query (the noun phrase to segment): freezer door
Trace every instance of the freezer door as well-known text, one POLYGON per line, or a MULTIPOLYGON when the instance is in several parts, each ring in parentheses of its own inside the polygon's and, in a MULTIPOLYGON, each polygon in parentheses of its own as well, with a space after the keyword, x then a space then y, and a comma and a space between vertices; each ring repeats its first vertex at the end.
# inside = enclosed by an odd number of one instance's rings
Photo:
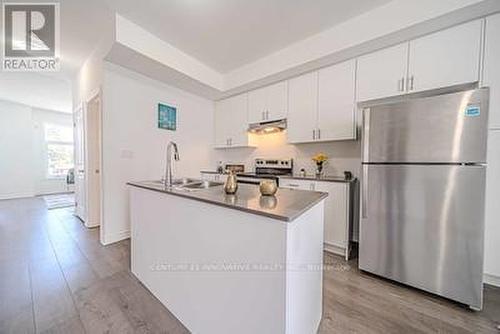
POLYGON ((359 261, 360 269, 398 281, 478 308, 482 306, 483 249, 485 166, 403 165, 363 165, 359 261))
POLYGON ((364 138, 363 157, 363 162, 424 163, 449 163, 486 162, 487 123, 488 117, 488 100, 489 92, 487 88, 479 89, 424 98, 411 99, 401 102, 381 105, 364 110, 363 131, 364 138))

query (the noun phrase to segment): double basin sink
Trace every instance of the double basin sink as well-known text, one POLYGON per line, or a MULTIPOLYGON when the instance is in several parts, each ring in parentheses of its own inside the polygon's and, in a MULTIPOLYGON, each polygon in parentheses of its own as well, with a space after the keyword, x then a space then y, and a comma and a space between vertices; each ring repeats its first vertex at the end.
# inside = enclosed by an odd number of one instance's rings
MULTIPOLYGON (((172 188, 176 190, 181 190, 190 191, 203 189, 207 189, 212 187, 224 185, 220 182, 210 181, 198 179, 190 178, 182 178, 180 179, 176 179, 172 180, 172 188)), ((160 185, 165 186, 164 180, 149 181, 156 185, 160 185)))

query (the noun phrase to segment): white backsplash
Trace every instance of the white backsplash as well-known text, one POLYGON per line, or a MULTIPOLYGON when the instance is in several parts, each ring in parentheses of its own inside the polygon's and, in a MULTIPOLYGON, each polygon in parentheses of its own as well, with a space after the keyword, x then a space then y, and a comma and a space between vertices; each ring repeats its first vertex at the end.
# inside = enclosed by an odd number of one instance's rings
POLYGON ((213 166, 206 166, 211 170, 216 168, 218 161, 225 163, 244 163, 246 171, 252 171, 254 167, 254 162, 255 158, 294 158, 294 172, 298 173, 302 167, 305 169, 307 174, 314 174, 315 168, 315 164, 311 159, 316 153, 323 152, 330 158, 324 166, 324 171, 325 175, 336 176, 343 176, 343 171, 351 171, 355 176, 359 176, 361 149, 361 145, 360 141, 349 141, 297 144, 296 145, 286 144, 286 131, 277 133, 262 135, 251 135, 251 141, 258 147, 252 148, 241 148, 219 149, 215 150, 214 157, 213 166))

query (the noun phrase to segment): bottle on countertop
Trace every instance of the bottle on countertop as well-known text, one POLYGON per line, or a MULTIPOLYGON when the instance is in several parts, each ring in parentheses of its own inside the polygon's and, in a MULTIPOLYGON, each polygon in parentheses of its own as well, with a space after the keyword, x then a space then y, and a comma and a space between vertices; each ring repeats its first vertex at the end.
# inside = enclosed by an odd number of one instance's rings
POLYGON ((303 168, 301 168, 300 171, 299 176, 301 177, 305 177, 306 175, 305 169, 303 168))
POLYGON ((235 173, 231 170, 229 170, 229 173, 226 179, 226 181, 224 185, 224 190, 226 194, 235 194, 238 188, 237 178, 236 177, 235 173))
POLYGON ((219 161, 217 169, 217 173, 219 174, 223 174, 224 172, 223 165, 222 161, 219 161))

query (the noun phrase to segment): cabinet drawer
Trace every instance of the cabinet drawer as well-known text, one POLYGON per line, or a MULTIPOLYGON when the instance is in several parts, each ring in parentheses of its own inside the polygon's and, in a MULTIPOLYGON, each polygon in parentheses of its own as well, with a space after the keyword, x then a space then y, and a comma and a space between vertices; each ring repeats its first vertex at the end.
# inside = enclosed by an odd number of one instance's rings
POLYGON ((280 179, 280 187, 283 188, 295 189, 306 190, 314 190, 315 186, 315 182, 313 181, 304 180, 290 179, 280 179))

